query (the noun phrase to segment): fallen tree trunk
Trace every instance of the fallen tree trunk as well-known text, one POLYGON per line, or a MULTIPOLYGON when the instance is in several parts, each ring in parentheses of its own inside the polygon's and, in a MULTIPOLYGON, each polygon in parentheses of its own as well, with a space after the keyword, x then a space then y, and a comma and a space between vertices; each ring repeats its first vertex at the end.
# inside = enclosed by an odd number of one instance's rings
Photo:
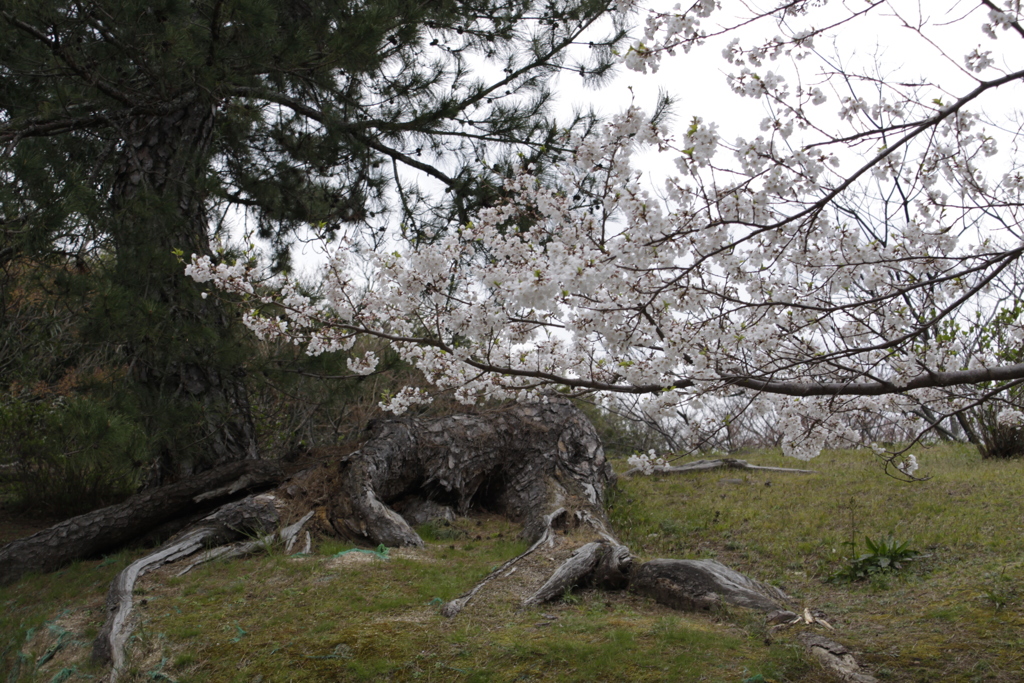
POLYGON ((161 524, 203 509, 211 509, 245 491, 265 489, 279 483, 284 476, 280 464, 264 461, 242 461, 220 467, 172 484, 151 489, 135 495, 122 503, 97 510, 66 520, 54 526, 8 544, 0 549, 0 585, 10 584, 28 572, 46 572, 53 571, 75 560, 98 556, 129 543, 161 524))

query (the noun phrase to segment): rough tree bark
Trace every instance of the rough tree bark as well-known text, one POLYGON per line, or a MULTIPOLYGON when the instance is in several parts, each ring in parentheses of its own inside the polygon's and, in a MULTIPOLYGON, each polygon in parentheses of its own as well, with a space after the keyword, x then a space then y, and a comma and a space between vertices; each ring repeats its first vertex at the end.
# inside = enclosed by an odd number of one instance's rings
MULTIPOLYGON (((149 432, 167 436, 151 474, 150 485, 164 484, 229 462, 257 458, 255 430, 239 358, 235 357, 234 314, 215 298, 202 298, 200 288, 186 277, 176 254, 210 254, 207 175, 214 139, 215 105, 196 92, 182 97, 181 106, 160 115, 140 115, 127 124, 110 195, 110 231, 117 257, 113 277, 122 298, 111 310, 128 318, 117 322, 141 402, 154 419, 149 432), (183 416, 183 421, 172 428, 166 422, 171 415, 183 416)), ((101 334, 109 336, 109 320, 103 320, 101 334)))
POLYGON ((98 556, 129 543, 165 523, 215 507, 247 491, 270 487, 281 481, 284 475, 279 464, 265 461, 243 461, 226 465, 175 483, 147 490, 122 503, 97 510, 72 518, 25 538, 13 541, 0 549, 0 586, 12 583, 28 572, 44 572, 53 571, 75 560, 98 556))
POLYGON ((498 512, 524 525, 524 537, 533 542, 550 526, 545 516, 560 508, 604 519, 603 503, 606 487, 615 477, 604 456, 598 435, 586 417, 567 402, 553 401, 546 404, 517 405, 511 408, 481 415, 460 415, 434 420, 405 419, 381 423, 365 446, 355 453, 295 481, 300 488, 315 480, 330 493, 307 501, 308 506, 324 505, 327 517, 337 534, 386 546, 422 546, 422 541, 399 511, 416 510, 426 500, 463 516, 472 506, 498 512))
POLYGON ((251 496, 221 507, 198 524, 158 550, 132 563, 115 578, 110 587, 107 598, 107 619, 93 646, 93 659, 114 664, 114 678, 123 664, 124 647, 130 633, 127 622, 133 606, 132 597, 136 580, 148 571, 190 555, 209 545, 219 545, 249 534, 265 534, 275 530, 280 519, 275 499, 271 496, 251 496))

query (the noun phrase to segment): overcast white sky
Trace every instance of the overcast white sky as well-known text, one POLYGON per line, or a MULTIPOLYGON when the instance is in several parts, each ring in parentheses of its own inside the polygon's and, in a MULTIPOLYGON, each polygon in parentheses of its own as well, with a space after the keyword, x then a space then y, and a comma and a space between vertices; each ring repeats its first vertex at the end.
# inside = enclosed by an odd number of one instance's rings
MULTIPOLYGON (((1021 67, 1008 62, 1021 52, 1019 37, 1003 33, 994 44, 980 30, 988 15, 973 1, 940 0, 926 3, 897 0, 839 28, 831 39, 818 39, 815 45, 816 54, 798 63, 786 58, 763 64, 758 73, 771 70, 784 75, 793 90, 799 83, 807 87, 819 84, 828 70, 840 67, 849 71, 874 72, 888 80, 929 83, 934 92, 926 97, 942 97, 944 101, 970 91, 977 82, 963 68, 964 56, 980 45, 994 51, 995 67, 982 74, 986 79, 998 76, 998 69, 1010 71, 1021 67), (912 31, 911 26, 924 26, 924 38, 912 31)), ((725 81, 729 69, 736 69, 722 58, 722 50, 734 36, 748 45, 783 32, 772 20, 764 20, 728 35, 714 38, 693 52, 666 58, 657 74, 641 74, 621 67, 615 80, 598 90, 583 88, 579 78, 567 73, 558 80, 559 104, 567 112, 581 104, 592 104, 602 115, 612 115, 633 103, 642 108, 653 109, 660 88, 676 97, 674 127, 684 130, 694 115, 717 123, 722 140, 730 142, 740 136, 750 139, 760 134, 759 123, 767 115, 763 101, 736 96, 725 81)), ((826 26, 866 7, 865 0, 835 1, 793 21, 792 29, 826 26)), ((988 96, 975 107, 1008 112, 1016 108, 1015 102, 1024 100, 1020 85, 988 96)), ((755 5, 737 0, 721 0, 724 8, 705 21, 707 31, 737 21, 736 11, 756 10, 755 5)), ((675 172, 670 159, 649 155, 638 159, 653 186, 662 186, 665 175, 675 172)), ((817 113, 826 121, 840 109, 840 97, 851 93, 843 82, 835 78, 824 90, 829 99, 817 113)), ((297 245, 296 260, 307 272, 322 260, 320 248, 297 245)), ((646 6, 670 12, 673 0, 648 2, 646 6)), ((859 95, 871 102, 879 96, 861 83, 859 95)))

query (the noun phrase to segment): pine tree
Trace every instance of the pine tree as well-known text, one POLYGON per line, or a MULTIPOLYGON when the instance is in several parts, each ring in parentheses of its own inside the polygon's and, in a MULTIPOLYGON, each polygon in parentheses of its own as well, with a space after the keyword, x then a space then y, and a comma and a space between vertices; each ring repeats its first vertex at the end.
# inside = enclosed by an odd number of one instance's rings
POLYGON ((607 0, 384 0, 352 1, 180 0, 128 1, 5 0, 0 6, 0 228, 4 235, 0 258, 80 258, 98 252, 106 278, 88 316, 95 335, 121 348, 164 473, 176 477, 224 462, 258 456, 243 377, 245 353, 230 311, 184 278, 178 255, 212 254, 211 241, 232 209, 241 209, 274 248, 277 268, 288 268, 287 250, 296 229, 313 225, 327 238, 343 224, 359 224, 372 232, 397 219, 410 239, 427 239, 495 200, 513 160, 524 159, 540 168, 561 153, 557 143, 566 128, 590 125, 587 115, 559 124, 549 115, 551 77, 566 69, 594 82, 607 74, 615 46, 625 37, 620 26, 610 26, 607 38, 587 40, 608 7, 607 0), (486 63, 499 76, 489 80, 473 74, 472 66, 486 63), (444 193, 421 191, 417 177, 443 185, 444 193), (575 61, 567 54, 574 43, 586 55, 575 61))

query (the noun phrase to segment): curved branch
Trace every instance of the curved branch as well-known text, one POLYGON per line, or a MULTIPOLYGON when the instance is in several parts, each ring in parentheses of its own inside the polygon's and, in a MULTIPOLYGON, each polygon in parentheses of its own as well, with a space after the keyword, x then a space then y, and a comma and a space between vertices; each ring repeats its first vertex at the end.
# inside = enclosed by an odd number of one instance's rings
POLYGON ((1007 381, 1024 379, 1024 362, 995 368, 981 368, 969 370, 944 372, 925 372, 905 383, 898 383, 882 381, 870 382, 822 382, 780 381, 739 376, 722 376, 730 385, 775 394, 803 397, 818 396, 874 396, 903 393, 918 389, 980 384, 986 382, 1007 381))

